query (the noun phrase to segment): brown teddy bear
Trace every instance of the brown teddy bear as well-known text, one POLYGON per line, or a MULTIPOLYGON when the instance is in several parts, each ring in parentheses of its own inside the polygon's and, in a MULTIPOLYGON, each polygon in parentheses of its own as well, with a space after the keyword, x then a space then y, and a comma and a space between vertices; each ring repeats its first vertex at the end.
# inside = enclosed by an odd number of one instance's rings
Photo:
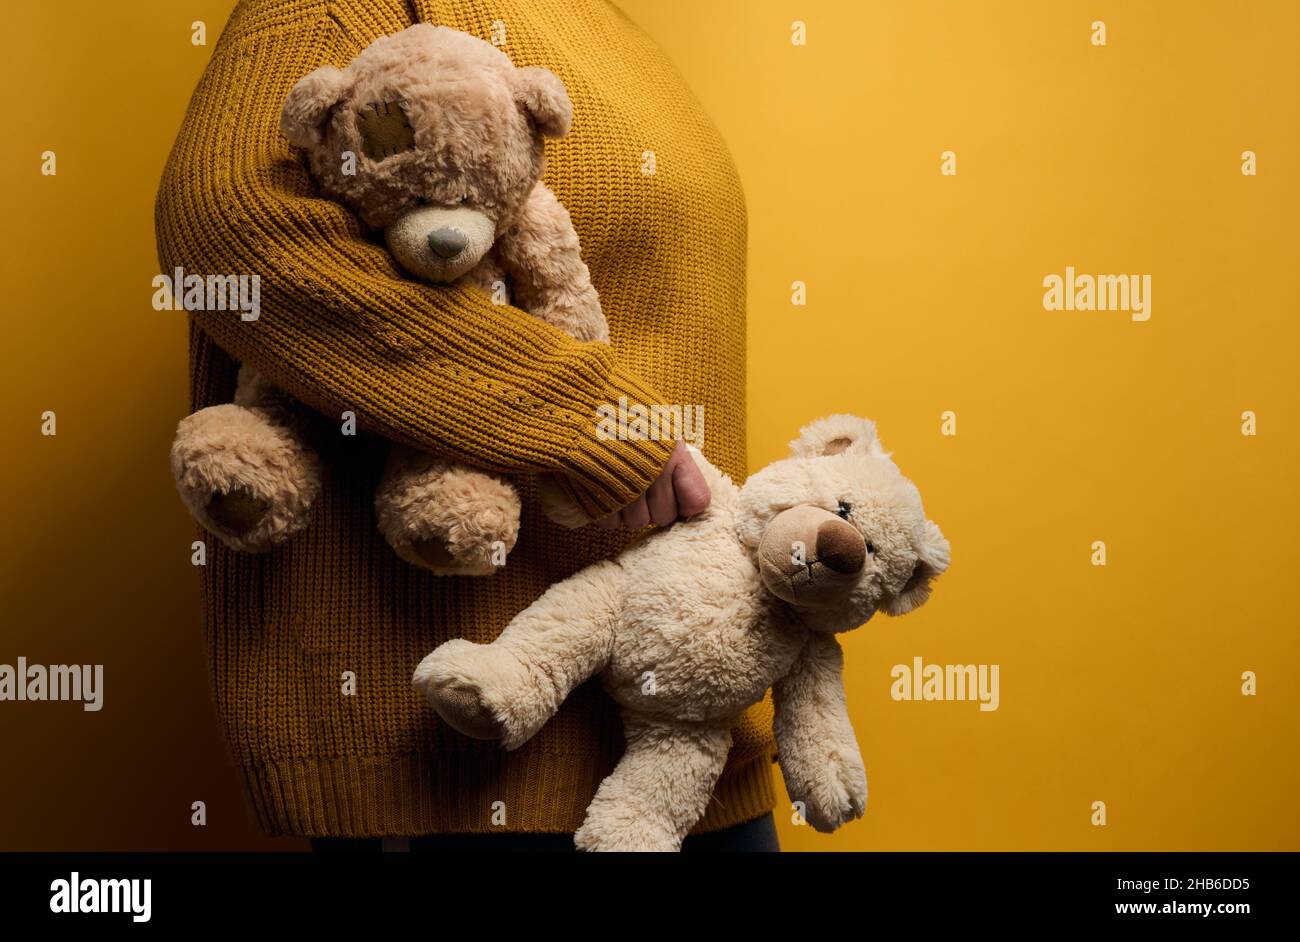
MULTIPOLYGON (((545 138, 567 134, 573 109, 561 80, 544 68, 515 68, 506 55, 484 41, 450 28, 421 24, 375 41, 343 69, 325 65, 297 82, 283 106, 280 129, 291 142, 305 149, 321 192, 347 206, 383 236, 393 256, 408 273, 430 282, 468 284, 510 301, 581 340, 608 341, 608 329, 568 213, 542 180, 545 138)), ((321 467, 300 426, 301 406, 246 365, 241 370, 233 403, 202 409, 179 423, 170 461, 182 498, 197 520, 233 548, 253 552, 269 550, 305 527, 321 485, 321 467)), ((392 547, 407 561, 440 574, 478 575, 493 572, 516 542, 520 507, 515 487, 496 477, 394 444, 375 497, 379 527, 392 547)))
POLYGON ((627 748, 616 768, 601 784, 574 839, 579 848, 590 850, 674 850, 704 812, 731 745, 730 727, 743 710, 774 689, 776 743, 787 790, 809 824, 826 832, 862 815, 868 795, 864 768, 846 707, 838 634, 864 624, 878 610, 894 616, 909 612, 928 600, 932 581, 948 568, 951 548, 937 525, 926 518, 918 491, 883 451, 870 421, 840 414, 812 423, 791 446, 791 456, 768 466, 738 487, 697 455, 713 492, 709 509, 557 584, 516 617, 493 643, 481 646, 459 638, 442 644, 420 663, 412 681, 449 725, 471 737, 500 740, 507 749, 518 748, 538 731, 576 686, 596 674, 623 712, 627 748))

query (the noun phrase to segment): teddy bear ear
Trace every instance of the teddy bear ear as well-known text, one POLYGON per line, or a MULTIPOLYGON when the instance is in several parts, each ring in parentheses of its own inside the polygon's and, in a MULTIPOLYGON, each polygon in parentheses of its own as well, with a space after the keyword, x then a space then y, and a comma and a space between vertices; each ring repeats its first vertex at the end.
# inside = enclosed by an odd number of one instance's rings
POLYGON ((950 562, 950 546, 937 524, 930 520, 925 520, 917 549, 918 558, 912 574, 902 589, 895 595, 886 597, 880 608, 889 616, 899 616, 912 611, 926 602, 931 594, 931 582, 946 571, 950 562))
POLYGON ((816 421, 802 429, 798 438, 790 443, 791 456, 798 458, 818 457, 852 451, 868 454, 884 455, 876 435, 875 424, 870 420, 848 415, 833 415, 816 421))
POLYGON ((349 80, 344 72, 336 67, 328 65, 319 68, 299 80, 290 92, 283 106, 280 121, 281 132, 292 143, 303 148, 312 148, 321 144, 323 127, 330 110, 343 98, 349 86, 349 80))
POLYGON ((550 71, 539 67, 524 67, 515 71, 515 99, 528 114, 542 136, 557 138, 567 134, 571 126, 573 114, 572 104, 562 81, 550 71))

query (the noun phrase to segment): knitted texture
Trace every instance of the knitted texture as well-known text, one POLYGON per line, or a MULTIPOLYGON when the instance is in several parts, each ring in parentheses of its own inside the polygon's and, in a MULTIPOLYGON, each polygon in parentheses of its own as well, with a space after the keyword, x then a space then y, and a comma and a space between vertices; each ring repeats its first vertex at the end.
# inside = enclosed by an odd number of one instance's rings
MULTIPOLYGON (((230 401, 240 360, 319 412, 308 421, 324 468, 323 491, 306 530, 266 556, 238 554, 211 540, 202 579, 211 686, 219 718, 257 819, 267 832, 318 836, 415 835, 448 831, 571 831, 622 751, 621 727, 611 702, 593 683, 580 688, 533 740, 512 753, 445 728, 409 683, 415 665, 438 644, 455 636, 486 643, 549 585, 624 546, 629 537, 592 527, 569 532, 541 518, 530 473, 558 470, 589 509, 613 510, 647 487, 667 460, 672 442, 607 439, 596 434, 597 408, 620 403, 703 406, 706 455, 737 481, 745 474, 745 208, 735 169, 718 134, 660 51, 615 8, 598 0, 245 0, 231 17, 189 107, 161 183, 155 220, 162 270, 260 276, 261 317, 247 323, 232 311, 191 314, 191 408, 230 401), (584 343, 471 289, 429 286, 403 277, 380 244, 338 205, 317 197, 302 160, 279 135, 279 109, 294 81, 325 62, 342 67, 373 39, 411 25, 413 16, 502 43, 516 66, 543 65, 564 80, 575 106, 571 136, 549 144, 545 181, 569 209, 611 328, 611 346, 584 343), (377 531, 372 500, 389 438, 450 458, 517 476, 524 505, 520 539, 502 572, 480 579, 436 577, 400 561, 377 531), (354 412, 362 435, 340 435, 343 412, 354 412)), ((742 717, 727 769, 698 831, 753 819, 772 807, 770 705, 765 702, 742 717)))

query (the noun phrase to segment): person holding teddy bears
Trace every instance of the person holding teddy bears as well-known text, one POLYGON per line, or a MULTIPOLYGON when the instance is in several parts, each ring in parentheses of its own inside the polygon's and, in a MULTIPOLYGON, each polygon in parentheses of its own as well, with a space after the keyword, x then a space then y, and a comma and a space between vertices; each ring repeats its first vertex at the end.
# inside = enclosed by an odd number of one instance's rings
MULTIPOLYGON (((451 26, 420 22, 376 38, 343 64, 316 64, 285 91, 277 127, 293 151, 264 139, 262 92, 311 57, 243 24, 275 5, 264 0, 240 6, 194 99, 158 197, 159 246, 164 262, 268 268, 266 314, 252 321, 191 309, 195 411, 178 424, 170 462, 183 503, 218 544, 204 584, 214 693, 259 821, 269 832, 304 834, 320 849, 375 849, 392 838, 420 848, 632 850, 776 849, 769 764, 777 758, 796 814, 822 832, 864 815, 868 778, 847 707, 839 633, 922 606, 950 562, 950 545, 865 418, 834 414, 803 427, 788 456, 735 485, 741 430, 744 210, 726 152, 679 90, 658 91, 679 109, 675 121, 654 128, 689 173, 662 179, 586 155, 579 134, 564 154, 573 173, 594 176, 602 199, 561 171, 546 176, 547 140, 569 136, 576 119, 565 81, 547 67, 512 62, 494 20, 493 43, 451 26), (658 417, 672 413, 610 350, 615 347, 665 387, 730 416, 710 458, 676 434, 609 434, 611 402, 658 417), (705 346, 688 353, 664 341, 721 337, 722 368, 705 346), (723 297, 702 265, 734 262, 723 297), (657 527, 631 545, 609 531, 657 527), (212 110, 253 120, 204 123, 212 110), (213 202, 248 210, 216 216, 213 202)), ((608 7, 590 8, 598 23, 655 63, 653 49, 608 7)), ((323 26, 336 59, 357 39, 332 15, 323 26)), ((630 147, 597 120, 588 147, 630 147)))
MULTIPOLYGON (((745 479, 745 205, 738 178, 717 132, 657 47, 614 6, 601 0, 346 0, 242 0, 220 38, 165 166, 155 217, 162 269, 260 275, 263 313, 252 323, 219 311, 190 312, 191 408, 171 455, 181 494, 210 543, 202 580, 211 686, 221 725, 262 830, 366 849, 393 837, 484 847, 566 847, 624 747, 618 710, 593 681, 579 686, 529 741, 508 752, 449 727, 410 684, 413 670, 430 651, 453 638, 486 645, 549 586, 626 547, 640 528, 701 513, 710 499, 700 468, 679 441, 599 436, 597 410, 612 403, 691 402, 709 415, 708 460, 735 480, 745 479)), ((765 699, 737 717, 723 768, 694 832, 712 846, 774 849, 772 705, 765 699)))

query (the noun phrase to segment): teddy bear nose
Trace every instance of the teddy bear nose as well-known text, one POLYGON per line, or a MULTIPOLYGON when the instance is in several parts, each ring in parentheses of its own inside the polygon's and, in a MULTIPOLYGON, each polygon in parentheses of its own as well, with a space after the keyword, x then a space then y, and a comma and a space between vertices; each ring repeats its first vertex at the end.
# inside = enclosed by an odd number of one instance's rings
POLYGON ((427 239, 429 247, 435 254, 444 259, 450 259, 460 254, 468 243, 468 238, 465 233, 458 229, 447 227, 432 230, 428 235, 427 239))
POLYGON ((836 573, 851 574, 861 571, 865 563, 866 548, 862 537, 851 525, 839 520, 825 522, 818 528, 816 542, 816 556, 818 561, 836 573))

